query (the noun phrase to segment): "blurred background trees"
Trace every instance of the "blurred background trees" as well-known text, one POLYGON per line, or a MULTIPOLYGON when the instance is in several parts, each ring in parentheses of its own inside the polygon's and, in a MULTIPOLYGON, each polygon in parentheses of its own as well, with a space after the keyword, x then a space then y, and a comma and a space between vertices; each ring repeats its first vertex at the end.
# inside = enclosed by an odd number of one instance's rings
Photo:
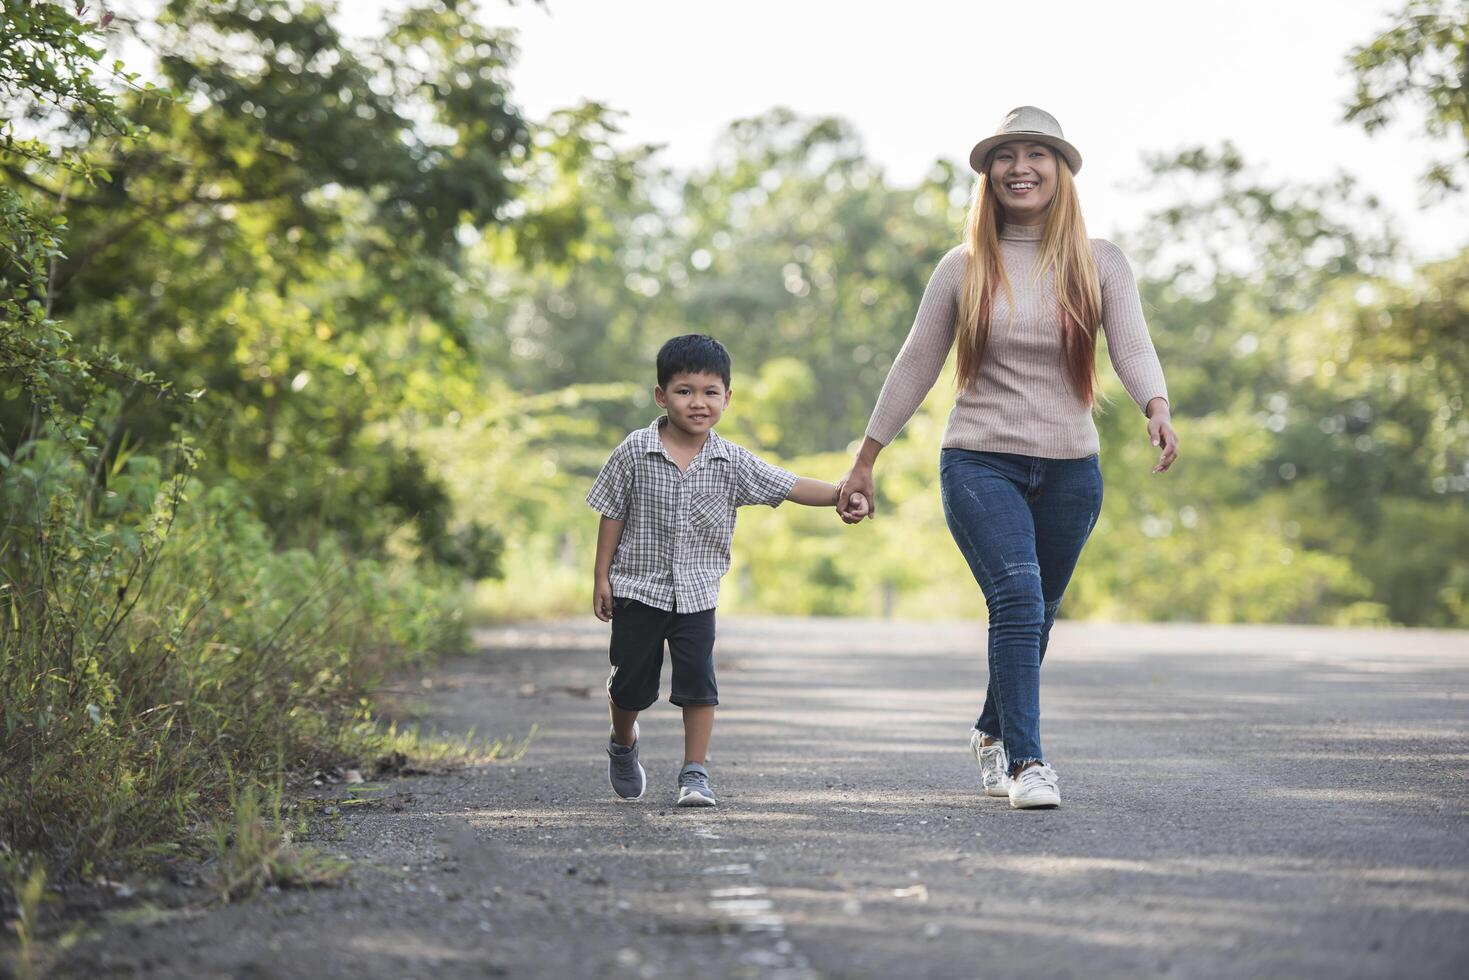
MULTIPOLYGON (((157 81, 172 97, 122 90, 115 111, 140 129, 124 137, 115 118, 30 105, 29 120, 105 180, 10 153, 0 184, 37 221, 67 223, 45 277, 47 312, 81 345, 106 351, 182 392, 199 391, 196 479, 239 487, 281 547, 337 538, 359 555, 409 557, 486 581, 480 598, 496 614, 579 607, 588 524, 579 491, 617 437, 652 414, 650 356, 668 335, 695 330, 720 336, 736 356, 736 402, 725 429, 758 450, 839 476, 936 259, 957 237, 971 175, 940 161, 919 187, 890 186, 847 123, 777 110, 733 124, 707 168, 672 174, 650 149, 616 147, 617 113, 589 103, 529 121, 512 100, 513 40, 471 3, 422 3, 400 12, 380 38, 349 42, 333 28, 331 4, 270 0, 171 1, 153 22, 115 24, 164 52, 157 81)), ((1148 161, 1148 179, 1173 197, 1123 240, 1138 269, 1190 452, 1167 480, 1146 480, 1140 425, 1120 390, 1101 418, 1110 506, 1066 613, 1142 618, 1460 623, 1465 480, 1461 259, 1410 269, 1382 211, 1345 178, 1326 186, 1270 185, 1227 143, 1148 161)), ((799 588, 750 573, 735 592, 744 608, 857 612, 974 609, 973 597, 935 526, 929 554, 910 554, 878 529, 931 489, 931 453, 915 452, 911 474, 886 466, 884 520, 854 533, 781 515, 752 538, 819 584, 799 588), (864 584, 841 578, 848 545, 885 570, 864 584)), ((1414 0, 1386 31, 1349 55, 1360 86, 1346 117, 1376 128, 1406 103, 1422 103, 1448 154, 1428 175, 1444 193, 1465 153, 1463 5, 1414 0)), ((158 403, 136 385, 118 392, 98 449, 162 445, 189 408, 158 403)), ((0 435, 11 455, 30 437, 28 399, 12 387, 0 435)), ((917 426, 905 439, 934 449, 932 433, 917 426)))

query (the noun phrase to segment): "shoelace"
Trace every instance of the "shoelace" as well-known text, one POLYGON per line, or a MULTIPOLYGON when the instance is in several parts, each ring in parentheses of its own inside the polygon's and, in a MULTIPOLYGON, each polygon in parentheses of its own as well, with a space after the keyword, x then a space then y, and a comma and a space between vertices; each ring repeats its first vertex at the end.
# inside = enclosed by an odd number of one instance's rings
POLYGON ((680 787, 687 787, 704 789, 708 787, 708 776, 704 774, 692 771, 681 772, 679 783, 680 787))
POLYGON ((1039 783, 1054 787, 1057 781, 1056 773, 1048 765, 1043 764, 1032 766, 1022 771, 1017 778, 1027 789, 1039 783))

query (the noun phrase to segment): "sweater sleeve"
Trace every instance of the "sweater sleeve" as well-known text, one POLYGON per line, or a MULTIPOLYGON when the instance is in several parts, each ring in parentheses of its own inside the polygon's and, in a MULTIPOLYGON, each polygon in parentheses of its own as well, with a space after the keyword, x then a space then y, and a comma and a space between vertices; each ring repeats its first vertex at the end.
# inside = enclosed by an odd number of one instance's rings
POLYGON ((966 260, 964 246, 960 245, 948 252, 939 262, 926 287, 913 324, 903 345, 894 361, 881 390, 865 434, 885 446, 895 438, 919 407, 937 379, 954 341, 958 309, 958 299, 966 260))
POLYGON ((1144 412, 1153 397, 1168 398, 1163 370, 1148 331, 1134 274, 1126 256, 1120 248, 1110 242, 1098 239, 1094 242, 1102 299, 1102 327, 1106 337, 1111 364, 1128 393, 1144 412))

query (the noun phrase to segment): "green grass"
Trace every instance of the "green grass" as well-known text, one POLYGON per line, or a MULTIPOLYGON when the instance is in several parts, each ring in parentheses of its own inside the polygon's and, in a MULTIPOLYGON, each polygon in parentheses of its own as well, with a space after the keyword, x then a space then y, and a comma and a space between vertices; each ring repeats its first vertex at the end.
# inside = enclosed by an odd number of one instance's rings
POLYGON ((220 869, 219 894, 241 896, 267 883, 324 883, 334 872, 295 845, 295 831, 279 819, 286 774, 337 765, 371 767, 384 757, 409 770, 466 764, 513 753, 513 743, 431 736, 380 721, 370 695, 386 675, 467 645, 461 583, 429 565, 357 558, 326 534, 311 549, 278 550, 250 501, 236 491, 168 478, 155 461, 133 456, 110 477, 108 496, 97 503, 82 462, 41 441, 5 464, 0 499, 6 515, 0 529, 0 651, 0 843, 9 862, 6 903, 10 929, 25 947, 35 935, 37 881, 86 880, 148 866, 162 856, 213 854, 220 869))
POLYGON ((0 859, 0 870, 8 896, 13 904, 13 917, 8 924, 17 942, 8 959, 12 973, 21 980, 27 980, 38 975, 39 959, 36 936, 45 895, 46 869, 41 861, 27 858, 11 853, 5 853, 0 859))
POLYGON ((400 726, 395 722, 373 722, 360 725, 347 734, 360 757, 376 760, 379 770, 402 771, 405 766, 443 769, 486 764, 492 762, 516 762, 523 756, 538 730, 535 724, 523 738, 506 737, 494 739, 479 737, 473 728, 464 734, 444 733, 425 733, 416 725, 400 726))
POLYGON ((304 819, 292 822, 282 818, 283 796, 282 782, 277 782, 262 793, 253 783, 231 793, 228 816, 215 822, 211 832, 213 841, 211 890, 222 903, 252 896, 267 886, 290 887, 328 886, 337 883, 347 872, 349 865, 342 859, 326 856, 315 849, 299 845, 294 838, 306 829, 304 819))

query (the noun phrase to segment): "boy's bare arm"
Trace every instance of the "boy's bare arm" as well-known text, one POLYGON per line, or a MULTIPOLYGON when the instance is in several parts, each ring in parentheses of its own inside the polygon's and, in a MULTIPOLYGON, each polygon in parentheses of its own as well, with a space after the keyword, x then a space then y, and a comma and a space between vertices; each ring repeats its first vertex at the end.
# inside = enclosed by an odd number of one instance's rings
POLYGON ((837 498, 837 487, 833 484, 818 480, 802 477, 798 477, 787 496, 787 501, 807 506, 834 506, 837 498))
MULTIPOLYGON (((838 498, 838 489, 836 485, 815 479, 799 477, 796 481, 786 499, 794 503, 810 506, 826 507, 835 505, 838 498)), ((865 516, 865 500, 862 500, 863 507, 862 516, 865 516)))
POLYGON ((613 597, 610 582, 610 566, 626 522, 602 516, 599 523, 594 571, 594 614, 604 622, 610 621, 613 614, 613 597))

